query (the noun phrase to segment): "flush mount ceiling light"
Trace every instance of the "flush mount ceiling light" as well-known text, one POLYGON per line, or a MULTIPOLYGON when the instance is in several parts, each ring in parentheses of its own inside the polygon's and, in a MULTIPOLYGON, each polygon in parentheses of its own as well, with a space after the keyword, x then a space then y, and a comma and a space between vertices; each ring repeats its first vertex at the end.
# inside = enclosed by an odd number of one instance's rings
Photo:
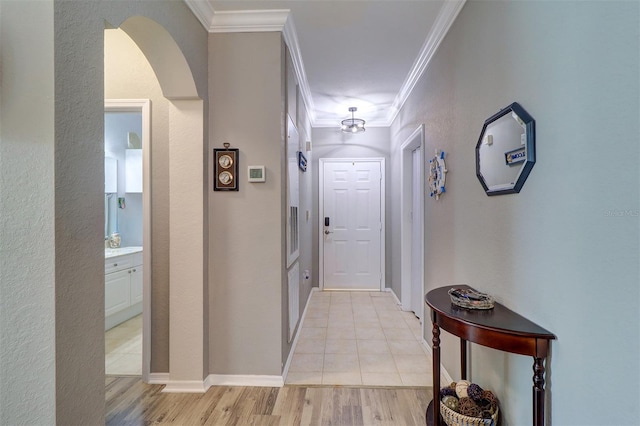
POLYGON ((365 131, 365 120, 357 118, 354 118, 354 113, 358 109, 355 107, 350 107, 349 110, 351 113, 352 117, 348 119, 342 120, 341 124, 341 128, 343 132, 348 133, 359 133, 365 131))

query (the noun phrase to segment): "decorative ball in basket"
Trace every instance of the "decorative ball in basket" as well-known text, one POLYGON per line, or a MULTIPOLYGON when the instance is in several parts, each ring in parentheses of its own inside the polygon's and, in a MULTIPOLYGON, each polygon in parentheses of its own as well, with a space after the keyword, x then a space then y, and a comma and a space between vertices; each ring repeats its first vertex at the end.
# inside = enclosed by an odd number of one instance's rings
POLYGON ((443 419, 448 426, 497 426, 499 413, 499 404, 495 395, 489 390, 484 390, 478 385, 465 380, 454 382, 449 386, 441 389, 440 394, 441 398, 440 405, 440 412, 443 419))

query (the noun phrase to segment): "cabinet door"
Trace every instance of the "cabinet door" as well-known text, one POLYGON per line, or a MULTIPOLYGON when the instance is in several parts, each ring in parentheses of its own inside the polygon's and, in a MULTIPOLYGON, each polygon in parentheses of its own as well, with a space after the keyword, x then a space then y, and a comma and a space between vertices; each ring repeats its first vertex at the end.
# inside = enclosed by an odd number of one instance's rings
POLYGON ((131 305, 135 304, 143 300, 143 269, 142 265, 138 265, 131 269, 131 288, 130 293, 131 305))
POLYGON ((130 306, 130 270, 125 270, 105 275, 105 316, 109 316, 130 306))

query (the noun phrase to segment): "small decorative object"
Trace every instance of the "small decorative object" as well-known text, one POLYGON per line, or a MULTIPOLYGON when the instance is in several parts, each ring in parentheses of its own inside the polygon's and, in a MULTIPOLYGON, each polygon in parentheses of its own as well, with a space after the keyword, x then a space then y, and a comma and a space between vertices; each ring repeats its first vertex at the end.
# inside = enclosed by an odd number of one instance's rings
POLYGON ((483 389, 478 385, 474 383, 471 383, 467 389, 467 395, 477 403, 482 400, 482 395, 483 389))
POLYGON ((115 232, 110 235, 109 240, 109 247, 113 249, 114 248, 119 248, 121 243, 121 237, 119 233, 115 232))
POLYGON ((118 207, 121 209, 125 209, 126 207, 125 198, 123 197, 118 197, 118 207))
POLYGON ((496 426, 498 421, 499 411, 498 401, 494 394, 490 391, 484 390, 478 385, 464 380, 452 383, 449 387, 441 389, 440 409, 441 415, 445 423, 449 426, 496 426), (460 395, 467 393, 470 396, 453 396, 449 394, 453 387, 461 390, 460 395), (478 391, 481 396, 477 402, 471 395, 478 396, 478 391))
POLYGON ((440 394, 442 397, 447 396, 457 396, 456 393, 455 388, 447 387, 441 389, 440 394))
POLYGON ((239 163, 238 165, 239 150, 230 148, 230 143, 224 143, 224 148, 222 149, 214 148, 214 191, 239 191, 237 176, 238 178, 239 163))
POLYGON ((436 156, 429 160, 429 171, 428 184, 430 191, 430 196, 438 200, 441 194, 445 192, 445 180, 447 171, 445 161, 444 159, 445 155, 444 151, 436 150, 435 152, 436 156))
POLYGON ((302 172, 306 172, 307 168, 307 160, 303 153, 300 151, 298 151, 298 164, 299 168, 302 172))
POLYGON ((471 383, 469 381, 465 380, 461 380, 456 383, 456 386, 455 391, 458 398, 464 398, 468 397, 468 394, 467 389, 471 383))
POLYGON ((522 147, 517 149, 505 152, 505 164, 508 166, 516 165, 516 164, 524 162, 526 159, 526 148, 522 147))
POLYGON ((266 175, 265 166, 248 166, 248 182, 265 182, 266 180, 266 175))
POLYGON ((453 396, 446 396, 442 398, 442 402, 449 408, 455 411, 458 411, 459 402, 457 398, 453 396))
POLYGON ((453 288, 448 291, 450 296, 452 303, 460 307, 470 309, 492 309, 494 306, 494 300, 490 295, 478 292, 471 289, 463 289, 453 288))

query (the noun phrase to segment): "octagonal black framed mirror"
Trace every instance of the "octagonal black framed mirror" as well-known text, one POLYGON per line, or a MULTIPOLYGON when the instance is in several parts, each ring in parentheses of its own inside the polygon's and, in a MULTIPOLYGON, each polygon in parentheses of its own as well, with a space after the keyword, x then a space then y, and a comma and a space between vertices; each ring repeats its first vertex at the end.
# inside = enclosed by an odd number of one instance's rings
POLYGON ((518 103, 514 102, 489 118, 485 121, 476 146, 476 175, 488 196, 514 193, 519 193, 535 163, 535 120, 518 103))

